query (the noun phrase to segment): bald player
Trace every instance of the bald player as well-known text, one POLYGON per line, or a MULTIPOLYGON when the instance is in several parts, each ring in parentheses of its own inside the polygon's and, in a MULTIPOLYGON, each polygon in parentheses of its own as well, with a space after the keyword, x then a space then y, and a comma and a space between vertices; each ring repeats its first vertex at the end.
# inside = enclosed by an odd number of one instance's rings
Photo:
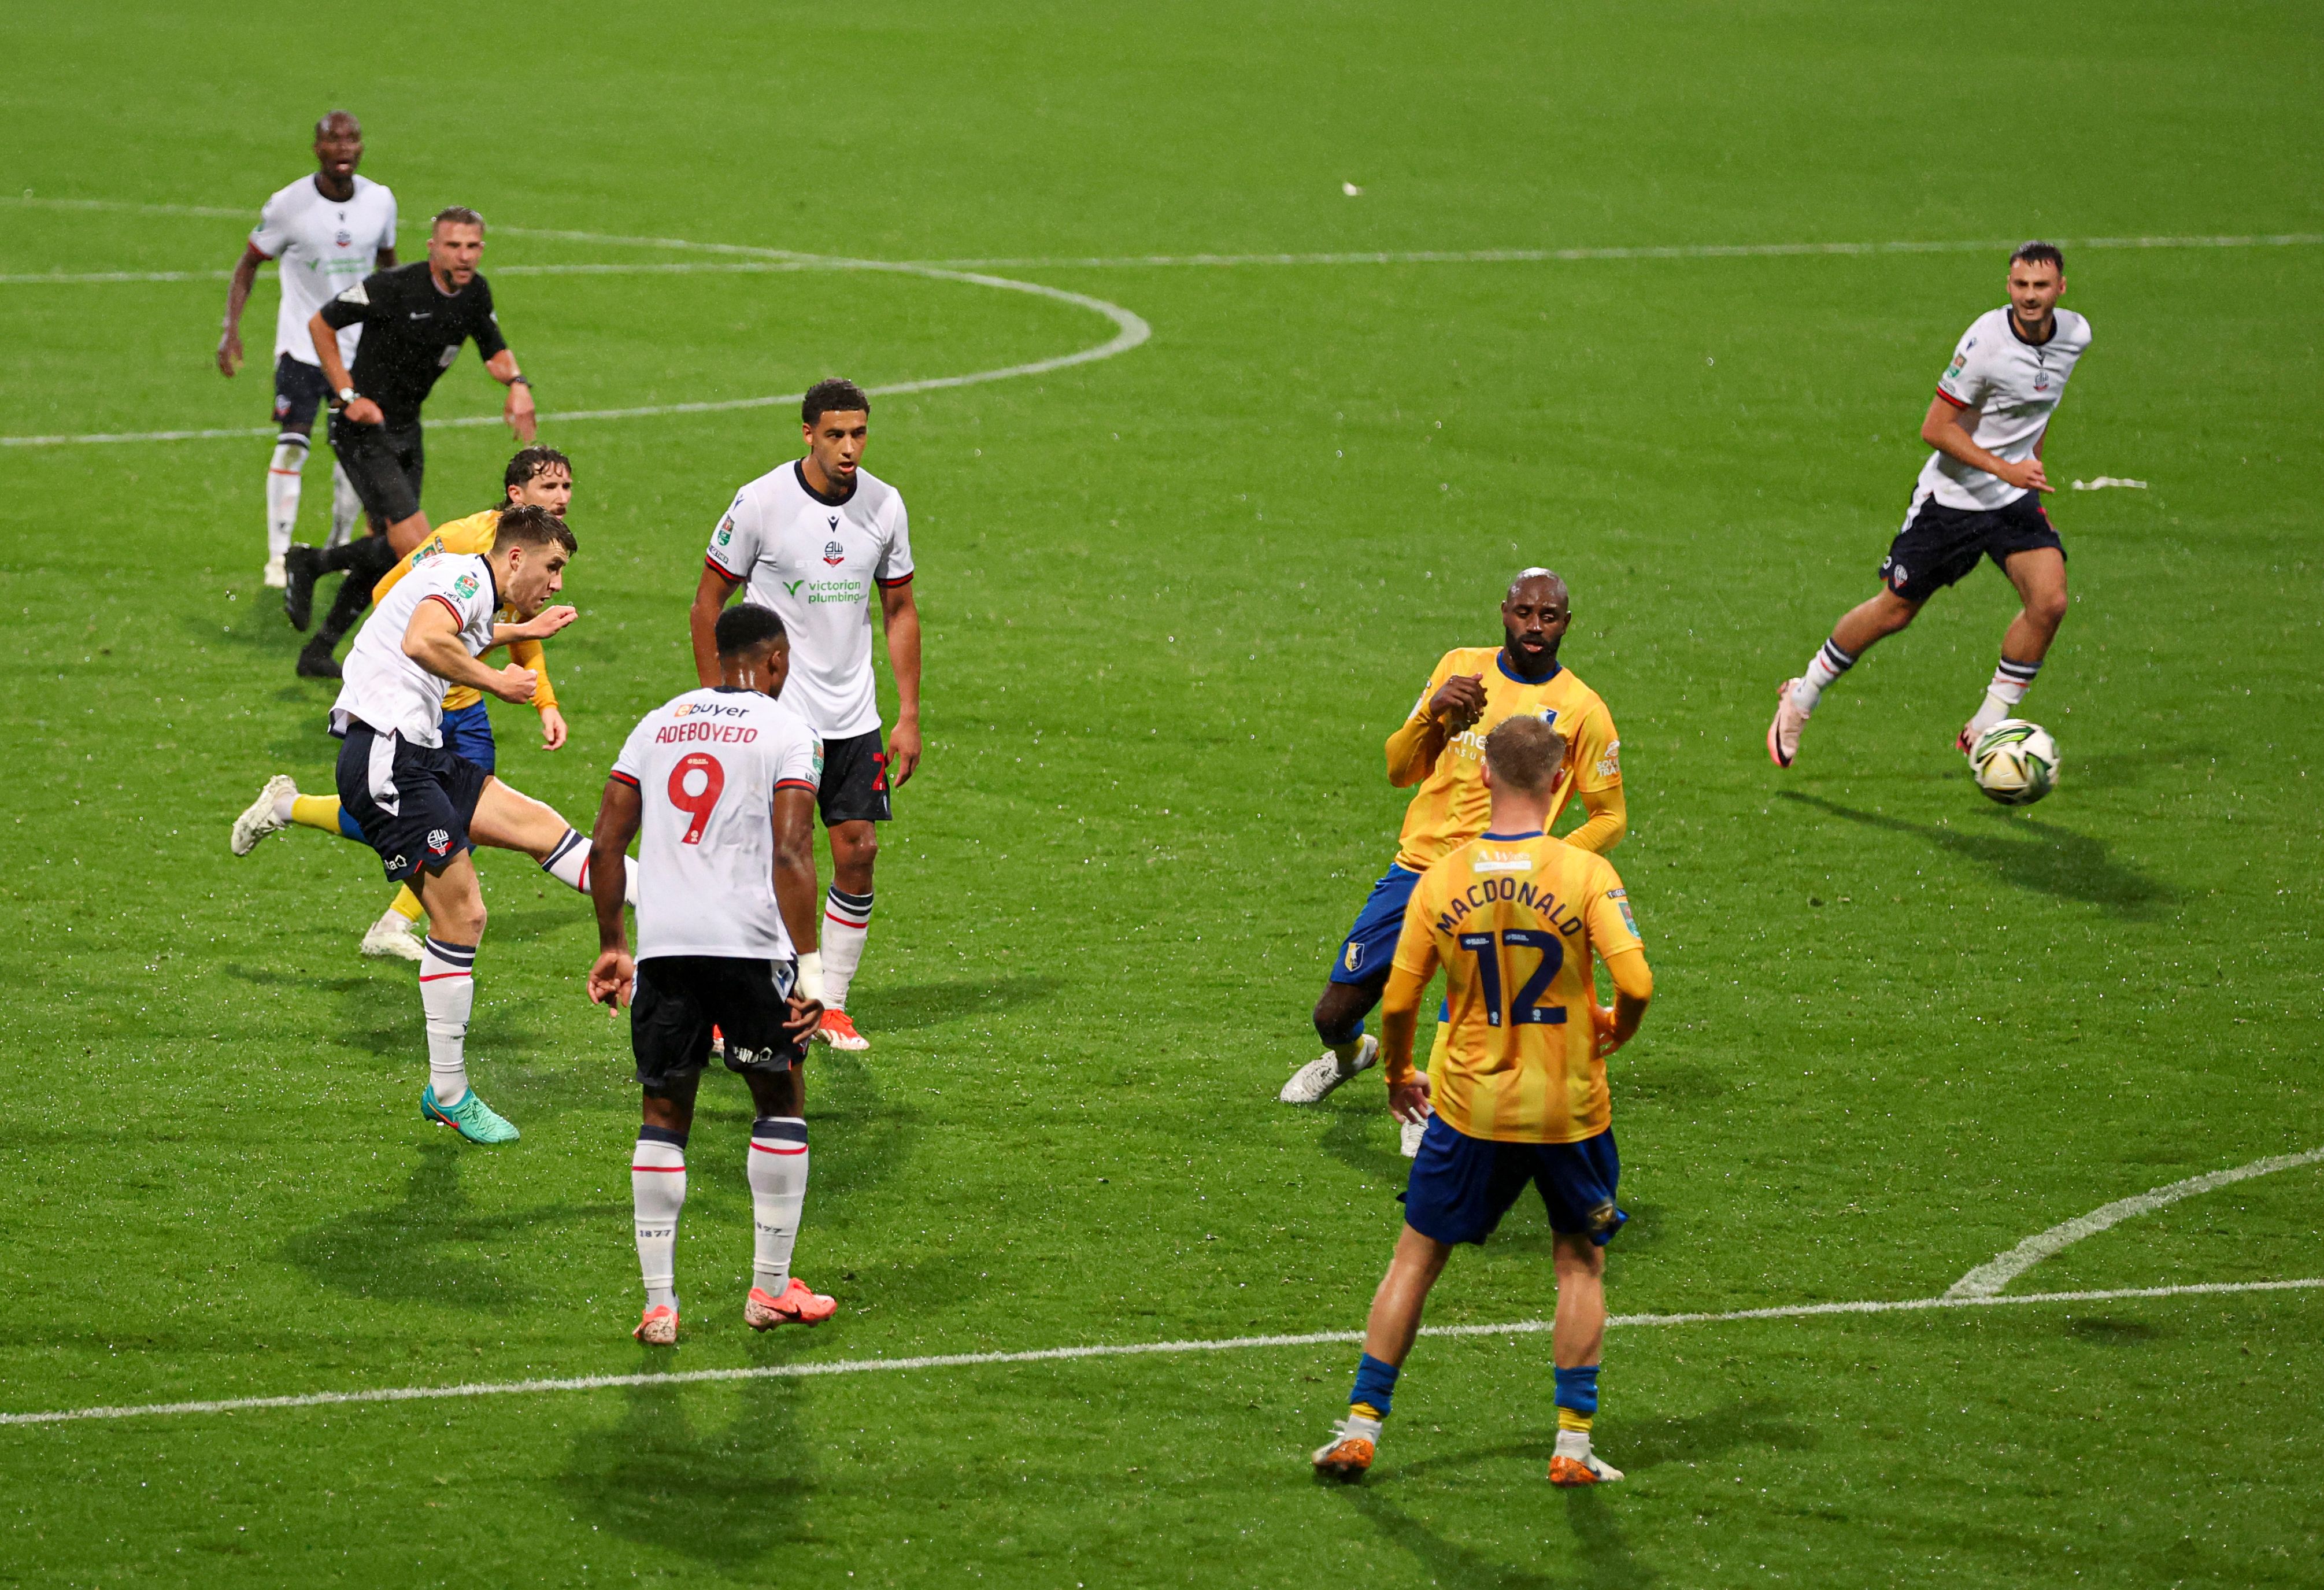
POLYGON ((1278 1095, 1286 1104, 1314 1105, 1379 1059, 1379 1043, 1364 1031, 1364 1018, 1379 1002, 1411 892, 1427 867, 1484 831, 1490 807, 1482 776, 1485 737, 1511 716, 1536 717, 1557 731, 1565 747, 1545 819, 1553 823, 1578 793, 1587 814, 1564 842, 1602 855, 1628 831, 1616 729, 1603 701, 1558 660, 1572 617, 1569 593, 1563 578, 1545 568, 1530 568, 1512 579, 1499 610, 1505 635, 1499 647, 1457 647, 1440 659, 1408 716, 1385 744, 1388 780, 1397 789, 1419 786, 1407 809, 1396 858, 1372 890, 1338 953, 1312 1021, 1327 1050, 1295 1073, 1278 1095))

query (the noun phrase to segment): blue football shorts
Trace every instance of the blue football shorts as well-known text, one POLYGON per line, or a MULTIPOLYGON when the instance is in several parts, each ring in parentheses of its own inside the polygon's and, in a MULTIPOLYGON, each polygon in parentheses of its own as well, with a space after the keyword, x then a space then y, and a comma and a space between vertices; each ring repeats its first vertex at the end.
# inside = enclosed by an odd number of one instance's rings
POLYGON ((1553 1232, 1587 1236, 1602 1248, 1628 1217, 1615 1203, 1620 1165, 1611 1129, 1575 1143, 1502 1142, 1466 1136, 1439 1116, 1430 1117, 1403 1195, 1406 1223, 1423 1234, 1446 1243, 1483 1243, 1529 1183, 1538 1187, 1553 1232))
POLYGON ((1349 985, 1366 985, 1383 981, 1389 975, 1408 900, 1422 875, 1394 863, 1374 885, 1339 952, 1328 981, 1349 985))
POLYGON ((489 773, 496 770, 496 747, 486 702, 481 699, 464 707, 443 712, 440 724, 444 747, 489 773))

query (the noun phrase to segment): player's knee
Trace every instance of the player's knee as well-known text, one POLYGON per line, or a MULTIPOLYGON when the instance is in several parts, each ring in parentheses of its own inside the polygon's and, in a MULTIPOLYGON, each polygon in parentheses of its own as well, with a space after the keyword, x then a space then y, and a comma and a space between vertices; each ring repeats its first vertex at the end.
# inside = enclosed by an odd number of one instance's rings
POLYGON ((2036 593, 2026 604, 2027 615, 2032 621, 2054 630, 2062 621, 2070 605, 2067 589, 2061 585, 2054 588, 2036 593))

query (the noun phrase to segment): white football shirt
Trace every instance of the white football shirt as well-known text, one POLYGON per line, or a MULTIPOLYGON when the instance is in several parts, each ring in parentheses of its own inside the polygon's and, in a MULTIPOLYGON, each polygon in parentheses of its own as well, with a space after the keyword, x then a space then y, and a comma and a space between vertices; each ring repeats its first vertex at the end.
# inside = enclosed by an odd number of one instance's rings
POLYGON ((612 776, 637 788, 641 800, 636 957, 704 956, 761 960, 795 958, 773 890, 774 834, 770 807, 777 790, 789 787, 815 791, 822 773, 822 745, 813 730, 788 704, 755 691, 714 687, 688 691, 649 713, 632 732, 613 767, 612 776))
MULTIPOLYGON (((1978 411, 1973 441, 2007 462, 2020 462, 2033 458, 2075 364, 2092 340, 2088 320, 2073 311, 2057 308, 2052 337, 2041 346, 2028 343, 2018 334, 2012 311, 2005 306, 1980 316, 1962 336, 1952 361, 1937 384, 1938 395, 1955 407, 1978 411)), ((1932 450, 1917 481, 1914 504, 1931 496, 1945 506, 1966 510, 1996 510, 2025 494, 1998 477, 1932 450)))
POLYGON ((425 670, 404 653, 403 643, 410 624, 423 602, 439 602, 457 619, 461 641, 473 657, 490 647, 500 597, 488 560, 481 556, 444 555, 422 563, 396 583, 371 612, 351 646, 343 669, 343 687, 330 712, 331 733, 344 737, 350 721, 359 721, 380 735, 395 734, 410 744, 440 746, 442 704, 450 682, 425 670))
MULTIPOLYGON (((309 176, 279 190, 267 202, 249 239, 253 247, 278 262, 281 291, 274 352, 311 366, 319 364, 309 331, 309 320, 324 304, 374 271, 378 252, 393 246, 397 220, 396 202, 390 189, 356 174, 353 197, 343 203, 324 197, 309 176)), ((356 325, 339 331, 341 357, 351 365, 362 329, 356 325)))
POLYGON ((891 486, 859 468, 853 492, 844 502, 833 503, 811 491, 796 460, 744 485, 714 532, 706 554, 708 565, 746 585, 747 600, 775 611, 790 636, 790 665, 782 697, 825 740, 869 734, 880 726, 872 656, 872 590, 907 584, 914 575, 907 516, 901 497, 891 486))

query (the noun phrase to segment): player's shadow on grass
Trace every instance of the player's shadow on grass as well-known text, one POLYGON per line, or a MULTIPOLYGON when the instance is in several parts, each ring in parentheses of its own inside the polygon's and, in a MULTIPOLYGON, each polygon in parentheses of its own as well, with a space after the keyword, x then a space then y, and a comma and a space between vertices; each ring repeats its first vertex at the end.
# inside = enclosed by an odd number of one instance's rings
POLYGON ((1474 1548, 1444 1537, 1415 1514, 1431 1490, 1466 1491, 1478 1482, 1472 1471, 1480 1465, 1523 1465, 1541 1488, 1554 1439, 1548 1437, 1473 1449, 1383 1469, 1345 1493, 1353 1507, 1383 1538, 1426 1567, 1432 1584, 1449 1586, 1508 1587, 1512 1590, 1566 1590, 1572 1586, 1599 1586, 1618 1590, 1653 1584, 1660 1576, 1633 1556, 1614 1511, 1593 1491, 1554 1492, 1536 1511, 1546 1511, 1546 1503, 1560 1503, 1582 1560, 1571 1570, 1554 1575, 1497 1562, 1474 1548))
POLYGON ((1052 996, 1062 985, 1058 978, 1036 974, 991 977, 981 981, 952 981, 865 991, 851 1003, 851 1014, 861 1016, 867 1030, 902 1031, 942 1025, 951 1021, 1003 1014, 1018 1007, 1052 996))
POLYGON ((1785 790, 1776 799, 1811 807, 1862 826, 1923 839, 1946 851, 1987 867, 2006 884, 2100 906, 2127 915, 2142 915, 2170 900, 2169 889, 2143 873, 2115 859, 2107 843, 2037 819, 2025 813, 1980 812, 1973 820, 1982 828, 1988 824, 2006 825, 2006 832, 1915 822, 1849 808, 1814 794, 1785 790))
POLYGON ((530 1303, 538 1292, 537 1280, 512 1276, 512 1238, 541 1223, 600 1224, 626 1216, 627 1203, 583 1207, 568 1206, 494 1214, 475 1211, 465 1193, 458 1167, 463 1157, 482 1151, 441 1136, 422 1142, 401 1203, 391 1207, 352 1211, 290 1237, 282 1244, 281 1255, 327 1288, 374 1300, 424 1302, 479 1312, 505 1313, 530 1303))
MULTIPOLYGON (((794 1410, 802 1388, 778 1381, 744 1382, 738 1393, 656 1384, 627 1389, 622 1419, 610 1427, 582 1430, 558 1484, 576 1507, 609 1532, 702 1565, 738 1570, 755 1563, 780 1546, 805 1541, 799 1516, 817 1497, 813 1443, 801 1440, 794 1410), (741 1404, 719 1429, 698 1427, 696 1414, 733 1396, 741 1404)), ((669 1362, 667 1353, 652 1352, 640 1366, 648 1369, 669 1362)))
POLYGON ((1700 1463, 1720 1453, 1741 1447, 1771 1447, 1785 1451, 1806 1450, 1819 1445, 1814 1433, 1786 1418, 1779 1404, 1764 1400, 1748 1400, 1698 1415, 1665 1418, 1639 1423, 1625 1420, 1619 1428, 1618 1451, 1609 1450, 1608 1458, 1627 1472, 1641 1473, 1669 1463, 1700 1463))

